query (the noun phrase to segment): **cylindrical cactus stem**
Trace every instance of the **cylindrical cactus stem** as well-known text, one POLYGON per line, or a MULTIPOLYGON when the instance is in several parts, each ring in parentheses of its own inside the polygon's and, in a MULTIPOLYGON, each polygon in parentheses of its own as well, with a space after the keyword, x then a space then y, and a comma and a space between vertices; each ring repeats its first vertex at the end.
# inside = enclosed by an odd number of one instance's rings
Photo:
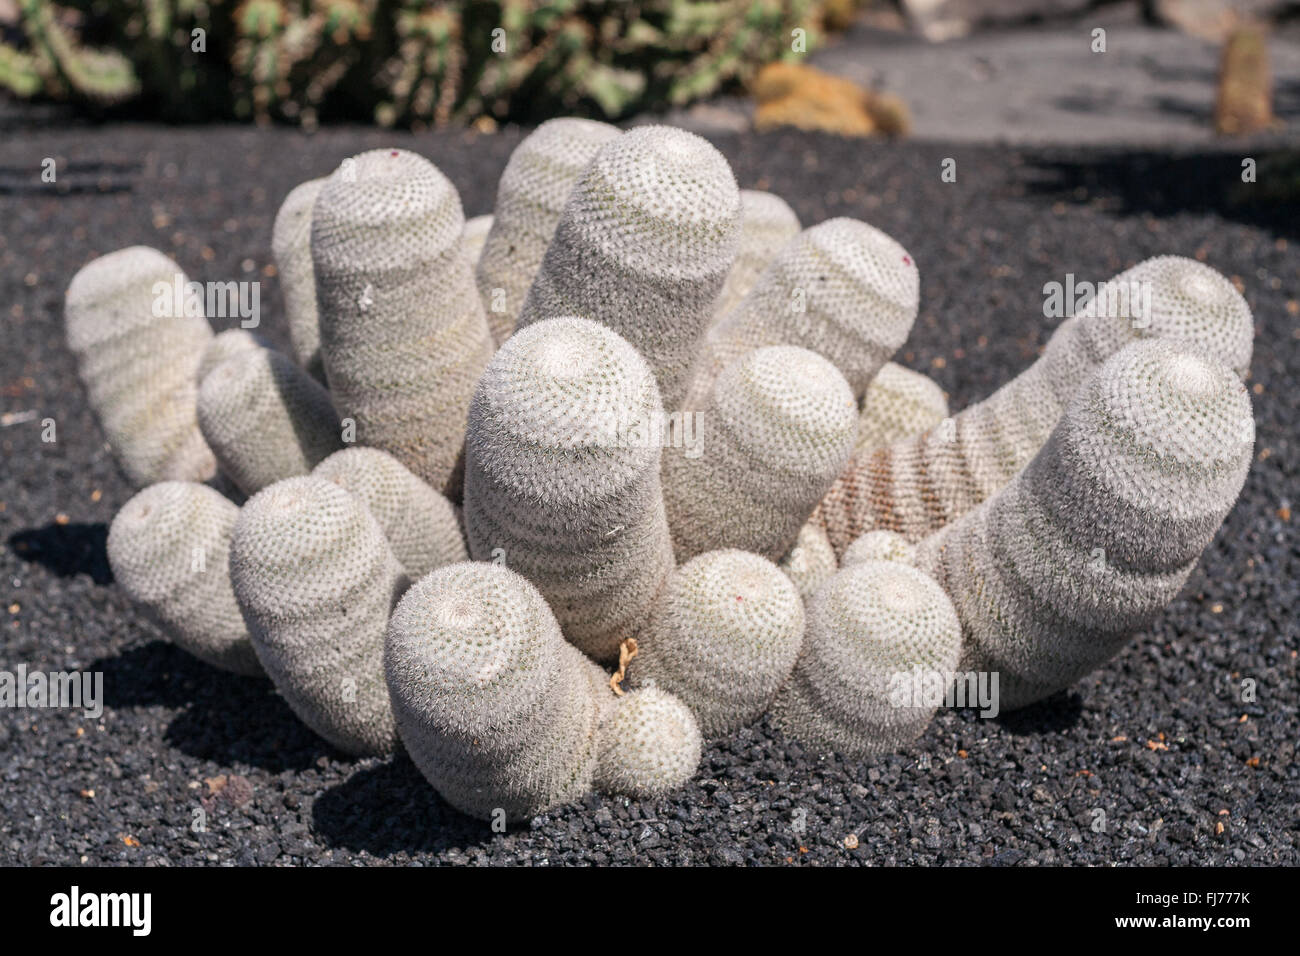
POLYGON ((461 241, 462 248, 472 268, 476 268, 480 262, 485 243, 494 223, 494 216, 489 214, 472 217, 467 219, 462 230, 461 241))
POLYGON ((215 454, 221 468, 245 494, 252 495, 276 481, 309 473, 317 464, 341 446, 341 426, 325 388, 286 356, 272 349, 260 348, 230 357, 206 376, 199 391, 198 416, 203 436, 215 454))
POLYGON ((203 353, 213 336, 204 314, 185 314, 194 299, 185 295, 188 280, 175 262, 154 248, 134 246, 96 258, 76 273, 68 287, 65 304, 66 334, 69 347, 77 358, 79 375, 115 457, 132 484, 139 488, 165 480, 206 481, 215 475, 216 461, 200 435, 196 414, 197 370, 203 353), (173 290, 182 289, 180 309, 173 290))
POLYGON ((230 358, 261 349, 271 348, 270 344, 261 336, 241 328, 232 328, 217 334, 213 337, 203 352, 196 374, 196 383, 200 388, 208 373, 230 358))
POLYGON ((383 530, 395 554, 411 581, 415 581, 439 567, 469 559, 456 509, 447 499, 418 478, 387 452, 370 448, 348 448, 336 452, 317 465, 313 472, 315 476, 329 480, 353 493, 367 505, 383 530))
POLYGON ((459 810, 482 820, 504 814, 507 821, 523 820, 552 807, 578 799, 590 790, 596 763, 596 733, 602 709, 595 692, 589 661, 563 639, 557 622, 539 591, 521 576, 498 564, 465 562, 437 569, 410 588, 395 610, 388 627, 385 658, 387 680, 401 739, 412 760, 441 796, 459 810))
POLYGON ((586 168, 570 196, 518 319, 519 327, 559 316, 576 316, 597 321, 619 333, 641 353, 656 374, 665 409, 675 410, 685 393, 690 368, 737 250, 741 202, 735 179, 725 159, 711 144, 692 133, 660 126, 644 126, 626 132, 601 148, 586 168))
POLYGON ((295 360, 315 378, 324 382, 324 369, 321 356, 317 296, 311 249, 312 213, 314 204, 326 181, 324 177, 305 182, 292 189, 282 203, 274 221, 271 242, 271 249, 284 298, 289 333, 295 360))
POLYGON ((1131 341, 1159 338, 1199 347, 1243 376, 1249 367, 1254 323, 1247 303, 1228 280, 1209 267, 1190 259, 1167 256, 1149 259, 1107 281, 1093 308, 1070 317, 1053 333, 1040 359, 988 398, 943 421, 918 437, 855 455, 819 507, 819 517, 839 554, 860 534, 879 528, 896 531, 915 542, 933 533, 990 498, 1027 465, 1046 440, 1073 394, 1100 364, 1131 341))
POLYGON ((782 571, 789 577, 804 600, 809 599, 839 568, 838 560, 823 527, 811 518, 802 525, 794 544, 779 564, 782 571))
POLYGON ((868 561, 891 561, 909 565, 913 563, 916 546, 897 533, 885 530, 870 531, 856 539, 845 551, 841 563, 841 567, 848 567, 868 561))
POLYGON ((608 711, 599 728, 599 758, 594 785, 603 792, 645 799, 663 796, 685 785, 694 775, 701 759, 703 740, 692 710, 683 702, 663 689, 647 687, 630 693, 616 700, 608 711))
POLYGON ((477 379, 491 354, 492 340, 460 240, 464 221, 458 194, 444 175, 427 160, 404 150, 373 150, 346 161, 325 183, 313 209, 311 248, 316 281, 322 355, 333 403, 341 417, 355 420, 357 443, 387 450, 424 481, 450 497, 459 497, 465 416, 477 379))
POLYGON ((723 318, 751 291, 761 275, 789 242, 800 233, 801 227, 797 216, 785 200, 771 193, 755 190, 740 190, 742 213, 738 251, 714 310, 714 323, 723 318))
POLYGON ((706 740, 722 737, 758 719, 794 666, 804 634, 804 605, 795 586, 777 566, 763 557, 729 548, 700 555, 676 570, 660 595, 627 674, 631 687, 655 687, 672 693, 691 709, 706 740))
POLYGON ((621 135, 619 128, 601 122, 574 118, 558 118, 543 123, 516 146, 499 181, 492 223, 477 264, 476 279, 481 299, 495 341, 500 345, 515 329, 516 321, 575 184, 596 152, 605 144, 621 135))
POLYGON ((810 601, 803 650, 791 676, 775 699, 771 710, 774 724, 787 734, 815 748, 854 758, 897 750, 921 734, 928 725, 952 677, 960 656, 962 630, 951 602, 932 577, 899 563, 865 562, 840 570, 810 601))
POLYGON ((389 613, 409 583, 374 517, 360 499, 322 477, 302 476, 275 483, 248 500, 235 524, 230 551, 230 574, 234 591, 260 662, 294 713, 310 728, 337 748, 352 754, 381 754, 395 749, 396 734, 383 667, 383 648, 389 613))
POLYGON ((857 427, 857 406, 846 380, 826 358, 794 346, 773 346, 753 351, 732 364, 716 381, 709 405, 698 414, 700 454, 692 458, 684 448, 668 447, 663 456, 663 491, 677 560, 682 563, 703 552, 729 547, 755 552, 776 562, 786 555, 802 527, 851 454, 857 427))
POLYGON ((654 375, 636 350, 610 329, 583 319, 560 318, 522 328, 507 340, 484 372, 470 409, 466 449, 465 525, 472 557, 501 562, 527 577, 545 595, 569 641, 599 662, 617 660, 620 643, 643 627, 652 603, 673 565, 672 550, 660 487, 660 442, 655 432, 664 419, 654 375))
POLYGON ((999 673, 1001 708, 1019 708, 1068 686, 1112 656, 1133 632, 1145 629, 1176 596, 1238 496, 1251 460, 1254 430, 1247 390, 1231 369, 1203 353, 1165 340, 1133 343, 1106 362, 1077 393, 1051 437, 1029 466, 995 497, 918 546, 914 564, 933 574, 955 603, 964 630, 963 670, 999 673))
POLYGON ((855 452, 859 453, 886 446, 921 434, 950 417, 948 402, 942 389, 931 379, 923 374, 892 362, 886 362, 868 387, 863 399, 855 452))
POLYGON ((151 486, 133 496, 114 517, 107 540, 107 554, 114 577, 131 599, 146 611, 174 644, 211 666, 238 674, 263 675, 229 581, 228 559, 231 533, 240 509, 215 490, 194 482, 165 481, 151 486))
POLYGON ((727 366, 755 348, 782 345, 805 347, 829 360, 848 382, 855 398, 860 400, 872 379, 908 336, 918 310, 919 275, 912 257, 900 244, 880 230, 854 219, 834 218, 807 229, 789 242, 763 273, 743 301, 712 328, 694 360, 689 393, 683 408, 703 408, 713 382, 727 366))

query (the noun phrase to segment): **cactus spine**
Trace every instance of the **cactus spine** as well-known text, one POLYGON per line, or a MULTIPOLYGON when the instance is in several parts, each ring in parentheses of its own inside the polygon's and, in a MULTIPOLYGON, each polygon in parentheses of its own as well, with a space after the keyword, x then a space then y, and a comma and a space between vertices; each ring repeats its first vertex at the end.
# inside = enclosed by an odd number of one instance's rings
POLYGON ((679 699, 659 688, 644 688, 628 694, 614 702, 600 728, 596 787, 602 791, 639 798, 653 798, 662 796, 685 785, 695 773, 703 751, 701 734, 691 710, 679 699))
POLYGON ((715 307, 714 318, 715 322, 725 316, 745 298, 771 263, 788 243, 800 233, 801 227, 797 215, 783 199, 771 193, 755 190, 741 190, 741 229, 737 254, 715 307))
POLYGON ((203 353, 213 336, 200 305, 196 313, 193 300, 186 298, 178 315, 171 289, 186 288, 188 280, 175 262, 157 250, 135 245, 95 259, 77 272, 67 290, 65 308, 67 342, 78 361, 79 376, 119 464, 137 489, 163 480, 206 481, 214 476, 216 464, 199 431, 196 412, 196 373, 203 353))
POLYGON ((689 368, 735 256, 739 236, 740 198, 733 174, 722 155, 704 139, 681 130, 648 125, 625 133, 600 148, 574 187, 518 319, 519 327, 559 316, 576 316, 597 321, 616 331, 643 355, 656 374, 664 407, 675 411, 686 390, 689 368))
POLYGON ((820 524, 810 519, 801 526, 794 545, 778 565, 795 585, 801 597, 807 601, 838 569, 839 563, 824 529, 820 524))
POLYGON ((333 401, 340 415, 355 420, 357 442, 388 451, 436 490, 458 497, 465 415, 476 382, 492 351, 491 337, 460 241, 464 221, 459 198, 450 181, 427 160, 403 150, 372 150, 347 161, 327 179, 313 208, 311 247, 319 313, 322 357, 333 401))
POLYGON ((373 516, 361 500, 329 481, 309 475, 277 482, 250 499, 240 512, 232 535, 229 576, 260 662, 292 710, 310 728, 339 749, 354 755, 391 752, 397 740, 383 669, 383 649, 389 614, 408 582, 373 516))
POLYGON ((326 181, 324 177, 305 182, 292 189, 281 205, 273 224, 271 247, 283 293, 293 354, 298 364, 319 381, 324 381, 324 369, 320 351, 320 339, 315 280, 311 249, 312 213, 314 204, 326 181))
POLYGON ((231 534, 239 509, 217 491, 193 482, 167 481, 152 485, 132 497, 114 517, 108 536, 107 553, 113 575, 126 593, 153 618, 176 645, 213 667, 245 675, 263 675, 229 581, 228 560, 231 534))
POLYGON ((241 328, 234 328, 216 334, 203 351, 195 376, 196 384, 201 388, 203 381, 209 373, 228 359, 261 349, 270 348, 269 344, 260 336, 241 328))
POLYGON ((477 560, 500 560, 535 584, 555 611, 566 638, 597 661, 617 660, 619 644, 642 627, 650 606, 672 567, 672 552, 660 486, 660 449, 658 441, 633 440, 633 432, 663 418, 654 375, 630 344, 605 327, 583 319, 562 318, 527 326, 507 340, 484 372, 470 409, 466 449, 465 524, 471 555, 477 560))
POLYGON ((864 396, 855 451, 861 453, 920 435, 949 417, 949 408, 945 394, 933 380, 922 374, 892 362, 886 362, 868 387, 864 396))
POLYGON ((486 239, 491 230, 494 223, 494 215, 481 215, 467 219, 462 231, 461 244, 466 257, 472 267, 476 269, 480 261, 486 239))

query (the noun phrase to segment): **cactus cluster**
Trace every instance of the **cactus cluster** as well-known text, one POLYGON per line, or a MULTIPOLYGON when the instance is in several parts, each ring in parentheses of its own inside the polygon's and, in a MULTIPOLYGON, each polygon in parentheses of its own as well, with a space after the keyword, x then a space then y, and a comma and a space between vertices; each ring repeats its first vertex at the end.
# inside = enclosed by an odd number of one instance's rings
POLYGON ((1141 263, 1122 275, 1150 291, 1141 316, 1103 309, 1065 321, 1034 365, 986 400, 950 416, 941 390, 924 376, 888 362, 917 315, 917 267, 900 244, 866 224, 840 218, 804 229, 776 197, 740 191, 722 155, 691 133, 648 126, 626 132, 572 119, 545 125, 519 145, 490 215, 466 223, 455 188, 428 160, 403 150, 370 150, 289 194, 274 224, 292 358, 245 329, 213 336, 203 316, 159 313, 151 289, 184 278, 163 254, 136 246, 89 263, 67 290, 67 334, 92 405, 127 476, 143 489, 120 510, 108 537, 109 560, 124 590, 175 644, 214 666, 271 679, 297 717, 339 750, 363 755, 403 748, 448 803, 481 819, 523 820, 596 790, 654 800, 689 781, 708 742, 763 719, 811 747, 855 758, 906 746, 923 732, 959 672, 999 674, 999 710, 1023 706, 1067 686, 1100 664, 1174 598, 1235 500, 1251 458, 1252 412, 1241 378, 1251 358, 1251 313, 1234 287, 1206 265, 1166 256, 1141 263))

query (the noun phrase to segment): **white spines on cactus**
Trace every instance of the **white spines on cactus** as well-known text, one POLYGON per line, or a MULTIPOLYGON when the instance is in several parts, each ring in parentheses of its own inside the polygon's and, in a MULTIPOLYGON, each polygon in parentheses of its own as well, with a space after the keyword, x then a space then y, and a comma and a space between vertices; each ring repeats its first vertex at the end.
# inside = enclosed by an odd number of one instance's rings
POLYGON ((213 333, 201 309, 194 309, 196 298, 185 294, 188 281, 177 263, 153 248, 134 246, 99 257, 78 270, 67 290, 65 304, 66 338, 77 360, 79 376, 115 457, 132 484, 138 488, 165 480, 206 481, 214 476, 216 464, 199 431, 196 410, 198 365, 213 333), (182 289, 180 308, 176 304, 176 288, 182 289))
POLYGON ((1040 359, 989 397, 914 438, 855 455, 819 507, 819 517, 838 553, 862 533, 878 528, 897 531, 912 541, 920 541, 988 499, 1029 463, 1048 437, 1072 395, 1101 363, 1131 341, 1159 338, 1199 347, 1242 375, 1249 367, 1254 323, 1247 303, 1227 279, 1195 260, 1166 256, 1147 260, 1106 282, 1107 294, 1090 309, 1066 319, 1052 335, 1040 359))
POLYGON ((795 585, 801 597, 806 600, 838 570, 839 564, 834 550, 824 529, 819 523, 810 519, 800 529, 794 545, 781 561, 779 566, 795 585))
POLYGON ((643 625, 655 597, 673 566, 672 550, 660 487, 660 443, 647 433, 663 419, 655 377, 637 351, 609 328, 584 319, 560 318, 527 326, 508 339, 485 370, 471 406, 466 444, 465 523, 472 558, 501 562, 528 578, 550 603, 567 639, 599 662, 617 660, 620 643, 643 625))
POLYGON ((853 758, 895 750, 921 735, 940 703, 930 692, 947 688, 960 657, 961 627, 951 602, 932 577, 899 563, 865 562, 840 570, 810 601, 803 650, 791 676, 772 705, 773 721, 783 732, 811 746, 853 758))
POLYGON ((772 193, 755 190, 741 190, 742 217, 738 251, 715 308, 714 317, 715 322, 733 309, 751 290, 763 272, 793 238, 799 234, 801 227, 797 215, 785 201, 772 193))
POLYGON ((239 509, 216 490, 194 482, 166 481, 149 486, 127 502, 112 521, 107 540, 107 554, 114 577, 131 599, 146 611, 174 644, 211 666, 248 676, 262 674, 231 586, 228 568, 230 539, 239 509))
POLYGON ((619 333, 642 354, 656 375, 665 408, 675 410, 685 393, 689 370, 737 251, 740 214, 740 193, 726 160, 711 144, 692 133, 660 126, 642 126, 623 134, 599 149, 574 187, 519 316, 519 327, 559 316, 576 316, 597 321, 619 333))
POLYGON ((471 266, 476 268, 480 260, 487 237, 494 223, 494 216, 489 214, 472 217, 466 220, 462 231, 461 240, 462 248, 471 266))
POLYGON ((464 222, 458 193, 444 175, 427 160, 404 150, 372 150, 346 161, 326 181, 313 209, 311 248, 317 291, 322 355, 331 396, 340 416, 354 420, 357 443, 386 450, 434 488, 453 497, 458 495, 466 411, 478 378, 492 351, 492 339, 460 240, 464 222))
POLYGON ((918 312, 919 275, 911 256, 899 243, 880 230, 858 220, 837 217, 807 229, 787 244, 759 278, 747 296, 712 328, 693 362, 689 393, 682 407, 693 410, 704 406, 711 385, 726 367, 756 347, 783 345, 807 347, 830 361, 849 383, 855 399, 860 399, 881 367, 905 341, 918 312))
POLYGON ((1232 369, 1201 352, 1162 340, 1131 344, 1105 363, 1078 391, 1046 444, 1026 469, 993 498, 918 546, 914 564, 933 574, 955 603, 964 629, 963 670, 999 672, 1001 708, 1018 708, 1065 688, 1113 655, 1134 632, 1145 629, 1178 593, 1238 496, 1251 460, 1254 430, 1249 395, 1232 369))
POLYGON ((596 765, 596 733, 602 711, 595 692, 590 662, 562 638, 556 619, 540 593, 527 580, 503 566, 468 561, 438 569, 411 587, 394 611, 388 628, 385 658, 387 679, 401 740, 415 764, 444 799, 463 812, 480 819, 493 819, 503 812, 507 821, 517 821, 579 798, 590 790, 596 765))
POLYGON ((397 740, 383 667, 384 640, 390 613, 408 583, 374 516, 360 499, 322 477, 302 476, 275 483, 248 500, 235 523, 230 552, 230 574, 234 591, 260 662, 294 713, 310 728, 339 749, 354 754, 379 754, 393 750, 397 740))
POLYGON ((271 248, 284 298, 289 333, 294 357, 299 364, 318 380, 324 380, 324 370, 320 350, 320 338, 316 288, 311 249, 312 213, 314 204, 326 181, 323 177, 304 182, 291 190, 282 203, 273 224, 271 248))
POLYGON ((663 455, 663 491, 677 560, 683 562, 703 552, 729 547, 751 551, 775 561, 787 555, 804 523, 851 455, 857 427, 858 408, 846 380, 828 360, 808 350, 791 346, 775 346, 755 350, 736 361, 717 379, 709 404, 699 414, 698 456, 685 447, 669 447, 663 455))
POLYGON ((886 362, 871 382, 863 398, 856 449, 859 453, 914 437, 937 425, 949 416, 949 406, 943 390, 931 379, 923 374, 892 362, 886 362))
MULTIPOLYGON (((622 134, 618 128, 601 122, 574 118, 558 118, 543 123, 516 146, 499 181, 492 224, 477 265, 476 281, 495 341, 500 345, 515 329, 516 321, 575 184, 596 152, 604 145, 622 134)), ((555 314, 572 314, 570 309, 555 314)))
POLYGON ((271 347, 267 341, 260 336, 242 328, 232 328, 217 334, 213 337, 203 352, 196 374, 196 382, 200 387, 206 375, 226 360, 233 357, 257 350, 271 347))
POLYGON ((456 510, 447 499, 418 478, 387 452, 370 448, 348 448, 336 452, 317 465, 313 472, 315 476, 329 480, 353 493, 367 505, 383 530, 397 558, 410 580, 415 581, 438 567, 469 559, 456 510))
POLYGON ((703 742, 695 717, 687 705, 670 693, 659 688, 646 687, 627 694, 614 702, 601 723, 599 733, 599 756, 595 784, 603 792, 640 798, 660 797, 684 786, 694 775, 701 758, 703 742))
POLYGON ((308 473, 322 460, 341 446, 340 423, 325 388, 285 355, 272 349, 259 348, 230 357, 206 376, 199 390, 198 417, 203 436, 216 456, 221 469, 246 494, 251 495, 276 481, 308 473))
POLYGON ((674 571, 658 599, 627 674, 631 687, 655 687, 672 693, 691 709, 705 738, 720 738, 758 719, 794 666, 804 634, 804 605, 796 588, 781 570, 766 558, 730 548, 700 555, 674 571))
POLYGON ((892 561, 904 564, 912 564, 915 554, 916 546, 898 533, 885 530, 877 530, 866 533, 855 540, 844 552, 841 563, 841 567, 848 567, 868 561, 892 561))

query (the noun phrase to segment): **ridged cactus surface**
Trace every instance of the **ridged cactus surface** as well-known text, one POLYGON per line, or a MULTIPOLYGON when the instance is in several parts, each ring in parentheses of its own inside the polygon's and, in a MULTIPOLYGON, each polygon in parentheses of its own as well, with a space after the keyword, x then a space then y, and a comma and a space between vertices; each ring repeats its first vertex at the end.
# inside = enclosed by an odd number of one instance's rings
POLYGON ((270 348, 269 343, 259 335, 242 328, 232 328, 215 335, 204 349, 196 373, 196 382, 200 387, 207 374, 230 358, 260 349, 270 348))
POLYGON ((1150 315, 1113 314, 1109 307, 1098 308, 1096 315, 1072 315, 1053 333, 1040 359, 992 395, 915 438, 856 455, 819 506, 819 514, 838 553, 863 532, 879 528, 896 531, 915 542, 936 531, 991 497, 1025 467, 1045 442, 1072 395, 1105 360, 1133 341, 1160 338, 1199 347, 1242 375, 1250 363, 1253 323, 1249 307, 1229 281, 1211 268, 1193 260, 1168 256, 1147 260, 1109 281, 1118 289, 1133 282, 1150 290, 1150 315))
POLYGON ((214 335, 205 317, 177 314, 171 291, 178 282, 183 290, 188 280, 178 265, 156 249, 134 246, 96 258, 78 271, 67 289, 65 304, 66 335, 69 348, 77 358, 80 379, 119 465, 137 489, 163 480, 206 481, 214 476, 216 464, 199 431, 196 410, 197 388, 196 375, 203 353, 214 335))
POLYGON ((385 660, 387 678, 401 739, 416 766, 447 801, 466 814, 488 820, 501 810, 509 822, 526 819, 549 808, 578 799, 591 789, 596 765, 596 734, 601 714, 588 661, 562 637, 556 619, 540 593, 525 578, 497 564, 464 562, 441 568, 414 585, 399 603, 388 626, 385 660))
POLYGON ((114 578, 135 603, 142 607, 176 645, 209 665, 246 676, 263 674, 231 587, 228 566, 230 539, 239 509, 214 489, 194 482, 164 481, 150 486, 131 498, 114 517, 107 539, 107 554, 114 578))
POLYGON ((599 730, 599 759, 595 778, 596 787, 604 792, 640 798, 660 797, 683 786, 693 777, 701 759, 702 737, 691 709, 675 696, 659 688, 644 688, 627 694, 612 705, 599 730))
POLYGON ((772 706, 773 722, 787 734, 815 748, 833 751, 849 758, 895 750, 921 735, 937 708, 921 693, 911 693, 919 673, 939 682, 952 674, 960 658, 961 628, 952 603, 934 580, 916 569, 895 563, 865 562, 841 570, 812 598, 803 648, 790 680, 784 685, 772 706))
POLYGON ((673 556, 660 486, 660 444, 634 438, 633 430, 663 414, 653 373, 635 349, 609 328, 584 319, 560 318, 524 327, 505 342, 485 371, 471 404, 466 445, 465 526, 473 559, 502 561, 536 585, 553 609, 568 640, 599 662, 617 659, 620 642, 637 633, 672 566, 673 556))
POLYGON ((711 329, 693 366, 686 408, 703 408, 711 385, 726 367, 755 348, 780 345, 801 346, 828 358, 849 383, 855 398, 860 399, 881 367, 906 340, 918 311, 919 275, 913 259, 899 243, 881 231, 858 220, 836 217, 805 230, 783 248, 742 301, 711 329))
POLYGON ((315 732, 341 750, 354 754, 378 754, 393 751, 397 739, 383 667, 384 642, 390 611, 409 583, 375 519, 361 500, 326 479, 306 475, 277 482, 250 499, 241 510, 232 535, 229 576, 259 660, 294 713, 315 732))
POLYGON ((701 733, 708 739, 724 736, 758 719, 794 666, 804 634, 804 605, 794 584, 770 560, 742 551, 731 549, 711 552, 692 559, 673 573, 656 604, 627 675, 632 687, 652 686, 674 694, 694 712, 701 733))
POLYGON ((885 530, 877 530, 865 533, 855 540, 844 552, 841 563, 841 567, 848 567, 868 561, 891 561, 911 565, 915 556, 916 546, 898 533, 885 530))
POLYGON ((787 555, 802 526, 851 455, 857 427, 857 406, 846 380, 826 358, 793 345, 757 349, 733 363, 716 381, 709 405, 699 414, 700 454, 692 458, 682 446, 664 450, 663 489, 677 560, 682 563, 703 552, 731 546, 753 552, 775 561, 787 555))
POLYGON ((518 327, 565 315, 595 320, 616 331, 643 355, 656 374, 665 409, 675 410, 686 389, 690 366, 734 259, 739 239, 740 195, 727 160, 710 144, 694 134, 666 127, 646 125, 620 135, 598 151, 572 191, 520 315, 518 327))
POLYGON ((351 492, 366 504, 382 529, 396 557, 411 581, 417 581, 435 568, 469 559, 456 509, 447 499, 418 478, 387 452, 370 448, 347 448, 336 452, 317 465, 312 474, 330 481, 351 492))
POLYGON ((544 123, 521 141, 512 154, 499 182, 491 229, 484 243, 476 272, 477 284, 495 341, 500 345, 514 330, 516 321, 575 184, 596 152, 605 144, 621 135, 619 128, 597 121, 559 117, 544 123))
POLYGON ((320 339, 315 280, 311 250, 312 208, 327 179, 323 177, 304 182, 291 190, 282 203, 274 221, 271 242, 271 248, 283 294, 293 354, 298 364, 319 380, 324 381, 324 369, 320 351, 320 339))
POLYGON ((715 307, 714 316, 715 323, 733 309, 752 289, 761 275, 789 242, 800 233, 801 227, 797 215, 784 200, 774 194, 758 190, 741 190, 741 228, 737 254, 715 307))
POLYGON ((477 380, 492 351, 492 341, 461 241, 464 219, 458 194, 446 177, 428 161, 405 150, 372 150, 344 162, 325 182, 312 212, 311 252, 316 281, 322 356, 333 403, 341 417, 355 419, 357 443, 387 450, 438 491, 458 496, 466 411, 477 380))
POLYGON ((892 362, 886 362, 864 393, 855 452, 862 453, 920 435, 949 417, 949 406, 943 390, 931 379, 923 374, 892 362))
POLYGON ((341 446, 341 426, 325 388, 284 354, 268 348, 258 348, 230 356, 203 379, 198 398, 198 418, 202 433, 223 471, 248 496, 279 480, 309 473, 317 464, 341 446))
POLYGON ((1251 460, 1254 429, 1248 392, 1230 368, 1199 351, 1160 340, 1132 344, 1105 363, 1078 392, 1047 443, 1023 473, 989 501, 917 547, 915 565, 933 574, 954 600, 964 628, 963 669, 999 672, 1002 709, 1021 707, 1068 686, 1114 654, 1133 632, 1143 629, 1174 599, 1237 498, 1251 460))

